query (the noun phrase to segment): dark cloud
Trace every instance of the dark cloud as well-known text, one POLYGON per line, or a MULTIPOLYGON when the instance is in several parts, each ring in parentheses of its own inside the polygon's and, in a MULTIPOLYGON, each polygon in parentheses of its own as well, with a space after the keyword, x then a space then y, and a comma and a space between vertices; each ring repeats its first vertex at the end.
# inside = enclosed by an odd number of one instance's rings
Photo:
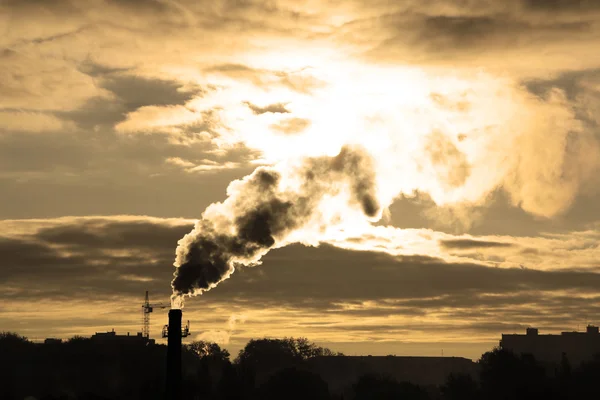
POLYGON ((518 16, 505 15, 471 16, 448 16, 442 15, 425 17, 422 34, 419 39, 433 45, 444 42, 458 48, 479 46, 487 44, 507 46, 519 44, 519 35, 530 36, 527 40, 531 40, 531 36, 535 36, 541 34, 552 37, 554 36, 571 34, 587 30, 591 27, 590 22, 584 20, 575 22, 557 22, 549 21, 537 22, 519 19, 518 16))
POLYGON ((122 7, 129 10, 133 12, 135 11, 144 10, 160 13, 174 9, 169 3, 157 0, 106 0, 107 3, 115 6, 122 7))
MULTIPOLYGON (((240 291, 248 295, 252 293, 267 293, 278 301, 293 301, 304 298, 325 299, 332 302, 348 300, 421 299, 436 306, 452 305, 452 298, 461 298, 462 306, 477 307, 480 301, 485 303, 496 299, 484 299, 485 296, 502 295, 508 296, 495 303, 500 306, 504 300, 511 304, 510 296, 520 293, 547 291, 575 290, 584 293, 594 293, 600 282, 600 275, 591 272, 569 271, 548 271, 490 268, 475 264, 446 263, 437 259, 424 257, 416 258, 398 258, 378 253, 345 251, 326 246, 316 249, 294 246, 274 251, 264 259, 264 264, 258 268, 246 268, 213 292, 207 293, 206 296, 228 296, 240 291), (299 275, 291 275, 293 270, 302 271, 299 275)), ((421 308, 427 303, 409 303, 405 306, 421 308)))
POLYGON ((79 65, 79 70, 85 74, 95 78, 100 78, 114 74, 120 74, 133 73, 133 69, 124 67, 113 67, 101 64, 95 63, 89 60, 87 60, 79 65))
MULTIPOLYGON (((447 332, 457 328, 456 324, 446 323, 433 324, 412 324, 409 326, 390 324, 385 325, 381 324, 346 324, 348 325, 332 324, 336 330, 377 334, 385 333, 386 335, 393 336, 400 334, 407 334, 417 332, 436 334, 447 332)), ((479 323, 465 324, 460 327, 461 332, 475 332, 478 334, 498 334, 498 332, 525 332, 528 324, 492 322, 486 323, 479 323)))
POLYGON ((22 11, 31 11, 38 12, 43 11, 47 13, 55 13, 60 15, 79 14, 82 12, 77 8, 72 0, 5 0, 2 4, 7 10, 22 11))
POLYGON ((417 229, 421 228, 432 229, 453 234, 468 234, 476 236, 502 235, 513 236, 535 236, 545 233, 559 233, 588 230, 590 221, 600 220, 600 209, 597 205, 598 201, 598 195, 593 193, 579 195, 573 205, 561 218, 547 219, 537 218, 519 208, 514 207, 504 191, 496 189, 488 198, 484 207, 474 207, 469 210, 470 215, 474 217, 470 225, 461 224, 457 225, 454 220, 447 218, 439 218, 439 214, 431 211, 438 207, 428 194, 420 192, 416 192, 410 195, 402 195, 396 199, 389 208, 390 212, 390 218, 379 222, 383 225, 390 224, 396 227, 417 229))
MULTIPOLYGON (((406 62, 428 65, 446 64, 450 62, 464 62, 463 66, 484 65, 494 69, 500 64, 510 67, 515 65, 515 57, 537 54, 540 46, 566 49, 563 45, 585 41, 592 46, 596 39, 596 21, 593 15, 586 14, 584 9, 571 8, 580 18, 559 17, 561 10, 569 10, 568 6, 555 8, 536 7, 537 2, 521 7, 518 2, 508 2, 494 6, 486 2, 466 5, 459 2, 442 2, 454 12, 450 13, 439 12, 444 6, 421 7, 411 3, 392 11, 383 7, 379 15, 363 19, 359 18, 340 29, 338 35, 345 40, 353 41, 357 38, 379 37, 379 41, 374 41, 364 55, 371 61, 406 62), (550 18, 538 15, 542 11, 552 14, 550 18)), ((532 57, 532 62, 538 61, 532 57)))
POLYGON ((424 24, 422 34, 419 40, 425 41, 431 44, 442 42, 450 42, 454 46, 464 47, 467 46, 472 46, 478 43, 484 42, 503 29, 519 30, 521 31, 525 29, 526 25, 521 23, 502 21, 486 16, 482 17, 478 16, 450 16, 441 15, 426 17, 423 22, 424 24))
POLYGON ((573 71, 566 71, 549 78, 544 78, 530 79, 523 81, 523 85, 532 93, 542 99, 547 99, 551 93, 555 92, 557 89, 564 93, 573 108, 577 119, 584 123, 586 131, 590 132, 595 135, 598 142, 600 143, 600 119, 596 116, 600 110, 600 90, 596 83, 600 82, 600 68, 573 71))
POLYGON ((181 226, 172 226, 146 221, 116 222, 99 218, 97 219, 87 219, 79 224, 50 227, 39 230, 36 235, 37 239, 49 244, 65 245, 71 247, 80 248, 84 250, 92 248, 113 249, 153 249, 157 252, 162 249, 169 249, 169 243, 173 249, 179 239, 193 228, 193 224, 181 226))
POLYGON ((576 11, 581 12, 591 10, 596 10, 600 9, 600 2, 597 0, 521 0, 525 7, 530 10, 553 11, 576 11))
MULTIPOLYGON (((582 314, 597 315, 600 311, 600 298, 595 295, 600 284, 600 274, 575 270, 547 271, 490 268, 479 264, 451 263, 425 256, 395 257, 381 253, 348 251, 325 245, 316 248, 293 245, 269 253, 260 267, 242 268, 217 288, 187 302, 186 309, 191 313, 224 307, 231 312, 241 312, 248 308, 291 308, 302 316, 297 323, 313 317, 316 323, 323 316, 347 318, 345 323, 336 323, 327 329, 389 335, 423 331, 439 332, 450 329, 489 335, 507 331, 521 331, 523 327, 534 324, 549 329, 565 329, 582 314), (376 323, 353 327, 352 319, 382 317, 427 317, 433 313, 443 320, 435 325, 414 322, 407 326, 376 323)), ((142 218, 127 221, 99 218, 63 221, 60 226, 46 227, 34 234, 0 239, 0 251, 3 255, 0 273, 3 290, 0 297, 5 302, 51 299, 58 301, 84 301, 92 292, 95 299, 139 299, 149 289, 155 299, 165 299, 170 293, 169 283, 172 278, 175 241, 189 226, 175 226, 142 218)), ((265 238, 259 224, 246 224, 249 231, 243 234, 253 238, 265 238)))
POLYGON ((256 115, 267 113, 289 113, 290 111, 286 109, 286 103, 278 103, 270 104, 264 107, 262 107, 255 105, 250 102, 244 102, 252 111, 256 115))
MULTIPOLYGON (((131 247, 119 253, 92 241, 84 246, 85 240, 80 240, 79 246, 71 246, 67 249, 60 249, 50 243, 36 240, 32 237, 26 239, 0 239, 0 250, 3 254, 2 267, 0 267, 0 279, 5 290, 3 295, 4 301, 45 299, 74 301, 86 299, 92 293, 99 298, 136 296, 149 289, 158 293, 167 292, 169 279, 172 274, 173 251, 167 251, 166 246, 154 252, 142 247, 131 247)), ((85 235, 85 229, 80 230, 85 235)))
POLYGON ((207 92, 203 88, 196 86, 186 87, 181 82, 158 79, 153 79, 130 75, 109 75, 100 84, 101 87, 108 90, 118 97, 123 104, 128 109, 136 109, 140 107, 154 105, 158 106, 171 105, 182 105, 193 98, 207 92))
POLYGON ((71 37, 75 36, 82 32, 86 30, 85 26, 67 32, 61 33, 56 34, 43 37, 38 37, 30 41, 30 43, 41 44, 46 42, 50 42, 71 37))
POLYGON ((57 116, 74 121, 84 128, 93 128, 99 126, 111 126, 125 119, 127 114, 145 106, 170 106, 183 105, 195 97, 200 96, 213 89, 209 86, 203 87, 193 84, 185 84, 179 81, 142 77, 131 74, 127 68, 114 68, 87 62, 80 67, 81 71, 95 78, 99 87, 108 91, 112 94, 113 98, 99 97, 93 97, 89 99, 80 107, 72 111, 56 112, 57 116))
POLYGON ((562 89, 569 100, 574 101, 581 95, 583 91, 590 90, 594 88, 587 87, 585 83, 590 80, 600 80, 600 68, 589 69, 572 71, 565 71, 549 78, 537 78, 524 80, 523 85, 532 93, 541 98, 547 96, 548 92, 555 88, 562 89))
POLYGON ((488 241, 475 240, 467 239, 455 239, 453 240, 441 240, 440 243, 444 248, 449 249, 469 250, 473 249, 482 248, 506 248, 515 246, 511 243, 488 241))
MULTIPOLYGON (((562 271, 548 272, 532 270, 490 268, 475 264, 446 263, 438 259, 426 257, 394 257, 381 253, 347 251, 325 245, 315 248, 294 245, 283 249, 275 250, 265 257, 263 266, 253 268, 243 268, 216 290, 206 293, 209 299, 220 301, 231 299, 278 302, 295 304, 299 301, 330 307, 333 303, 372 300, 382 301, 383 313, 387 306, 420 310, 439 307, 502 306, 532 303, 554 291, 579 291, 583 293, 594 293, 600 285, 600 274, 577 271, 562 271)), ((33 275, 43 272, 45 276, 56 276, 55 281, 62 281, 67 289, 72 283, 68 271, 76 271, 94 281, 113 271, 136 273, 143 277, 165 280, 157 284, 168 287, 176 238, 192 226, 172 226, 148 221, 74 220, 71 224, 44 229, 25 239, 4 238, 0 243, 3 259, 2 273, 5 280, 28 271, 33 275), (111 252, 114 250, 128 250, 129 255, 111 252), (69 249, 66 253, 59 250, 56 245, 69 249), (150 260, 160 260, 164 265, 157 265, 150 260)), ((553 305, 581 306, 585 299, 576 299, 566 302, 564 297, 553 305)), ((43 289, 46 282, 40 280, 29 284, 43 289)), ((104 284, 118 286, 118 282, 103 280, 104 284)), ((97 287, 99 293, 109 288, 97 287)), ((398 311, 390 308, 389 313, 398 311)))
MULTIPOLYGON (((27 274, 38 271, 45 271, 48 273, 55 273, 62 265, 71 264, 76 260, 67 256, 63 256, 57 251, 46 245, 30 240, 25 240, 12 238, 0 237, 0 254, 2 254, 2 268, 0 268, 0 273, 5 279, 15 273, 22 274, 27 274), (55 271, 51 270, 54 265, 55 271)), ((84 261, 79 258, 79 262, 84 261)))

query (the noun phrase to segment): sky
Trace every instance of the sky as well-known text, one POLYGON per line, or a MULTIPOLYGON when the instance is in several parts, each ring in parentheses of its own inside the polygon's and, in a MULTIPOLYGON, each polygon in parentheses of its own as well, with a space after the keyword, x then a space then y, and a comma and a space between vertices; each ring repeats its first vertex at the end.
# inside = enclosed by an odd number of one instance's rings
MULTIPOLYGON (((599 324, 600 252, 600 52, 600 2, 593 0, 472 0, 326 1, 6 0, 0 5, 0 328, 32 338, 86 336, 115 329, 119 333, 140 331, 143 293, 150 290, 151 301, 169 306, 172 294, 191 325, 192 339, 213 340, 236 353, 250 338, 301 336, 347 354, 461 356, 475 359, 498 343, 501 333, 520 333, 535 325, 543 334, 584 329, 586 323, 599 324)), ((154 309, 150 335, 160 341, 160 328, 167 322, 166 309, 154 309)))

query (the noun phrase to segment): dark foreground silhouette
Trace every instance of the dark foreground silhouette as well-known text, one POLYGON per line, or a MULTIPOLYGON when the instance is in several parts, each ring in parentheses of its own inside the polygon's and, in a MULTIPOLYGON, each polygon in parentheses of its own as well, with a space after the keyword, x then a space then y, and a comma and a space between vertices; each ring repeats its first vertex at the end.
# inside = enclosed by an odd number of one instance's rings
MULTIPOLYGON (((377 399, 426 400, 431 399, 478 400, 563 399, 600 398, 600 356, 572 369, 566 357, 557 365, 539 363, 531 356, 514 354, 498 348, 484 354, 471 373, 451 373, 441 385, 400 382, 385 374, 364 373, 342 389, 332 393, 329 383, 312 367, 315 360, 331 357, 352 358, 315 345, 304 339, 285 338, 251 340, 232 362, 227 351, 216 344, 198 341, 183 347, 183 399, 245 400, 264 399, 365 400, 377 399)), ((108 400, 133 399, 159 400, 164 398, 166 346, 153 344, 98 342, 86 338, 76 337, 62 343, 35 344, 13 333, 0 333, 0 399, 5 400, 32 398, 39 400, 70 399, 104 399, 108 400)), ((343 377, 345 371, 339 371, 338 375, 343 377)), ((343 358, 336 365, 344 364, 343 358)))

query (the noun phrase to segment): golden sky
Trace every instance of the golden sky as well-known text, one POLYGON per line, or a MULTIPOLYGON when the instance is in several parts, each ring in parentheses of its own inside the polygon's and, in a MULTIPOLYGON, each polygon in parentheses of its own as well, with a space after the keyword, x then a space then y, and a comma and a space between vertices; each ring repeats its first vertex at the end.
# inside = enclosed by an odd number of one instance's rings
MULTIPOLYGON (((572 330, 597 321, 600 248, 600 54, 600 3, 592 0, 480 0, 318 1, 14 0, 0 3, 0 290, 0 327, 33 337, 87 335, 104 330, 139 331, 142 295, 146 289, 156 301, 168 301, 174 263, 184 264, 200 240, 231 237, 255 240, 242 229, 255 210, 273 211, 273 204, 290 205, 279 220, 270 220, 273 243, 247 256, 224 251, 233 263, 264 262, 259 266, 240 268, 218 286, 184 303, 196 337, 215 340, 235 351, 251 337, 301 335, 351 354, 440 354, 476 357, 497 342, 501 333, 519 332, 532 325, 549 332, 572 330), (277 177, 276 184, 263 186, 261 171, 277 177), (182 244, 175 260, 178 241, 200 221, 182 244)), ((153 336, 157 336, 166 316, 154 313, 153 336)))

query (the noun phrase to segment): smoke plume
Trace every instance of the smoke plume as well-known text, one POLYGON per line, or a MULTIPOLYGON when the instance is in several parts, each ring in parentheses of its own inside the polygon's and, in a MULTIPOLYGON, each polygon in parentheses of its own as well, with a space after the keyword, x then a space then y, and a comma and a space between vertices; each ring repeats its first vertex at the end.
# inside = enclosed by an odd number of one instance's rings
MULTIPOLYGON (((567 211, 580 192, 595 187, 600 166, 600 135, 590 118, 582 118, 563 90, 553 88, 543 95, 535 95, 509 78, 480 73, 467 75, 450 73, 444 74, 403 68, 391 69, 344 65, 323 74, 327 86, 311 94, 283 93, 263 95, 262 104, 286 104, 286 113, 255 113, 247 108, 247 92, 230 89, 213 98, 203 98, 199 108, 209 108, 219 115, 219 123, 212 127, 219 140, 216 145, 240 144, 259 152, 269 167, 260 167, 252 174, 230 184, 226 201, 208 206, 192 232, 181 239, 177 250, 175 278, 172 283, 175 301, 209 290, 231 275, 237 266, 257 264, 270 249, 293 243, 348 245, 349 238, 364 238, 397 197, 423 195, 436 206, 427 216, 444 223, 455 220, 467 228, 494 195, 501 190, 514 206, 538 217, 551 218, 567 211), (276 129, 291 118, 307 121, 303 128, 293 134, 276 129)), ((381 251, 378 247, 364 245, 365 249, 381 251)))
POLYGON ((230 276, 238 265, 251 265, 259 263, 262 256, 272 249, 289 243, 290 234, 308 226, 319 228, 327 218, 319 211, 323 200, 328 197, 344 197, 348 208, 360 210, 366 218, 376 218, 381 209, 377 199, 375 173, 371 156, 359 146, 344 146, 337 156, 331 157, 324 156, 305 159, 294 168, 259 167, 249 176, 231 183, 228 189, 229 196, 224 202, 211 205, 205 211, 193 230, 179 241, 175 260, 176 271, 172 282, 174 306, 179 306, 184 296, 192 296, 211 289, 230 276))

